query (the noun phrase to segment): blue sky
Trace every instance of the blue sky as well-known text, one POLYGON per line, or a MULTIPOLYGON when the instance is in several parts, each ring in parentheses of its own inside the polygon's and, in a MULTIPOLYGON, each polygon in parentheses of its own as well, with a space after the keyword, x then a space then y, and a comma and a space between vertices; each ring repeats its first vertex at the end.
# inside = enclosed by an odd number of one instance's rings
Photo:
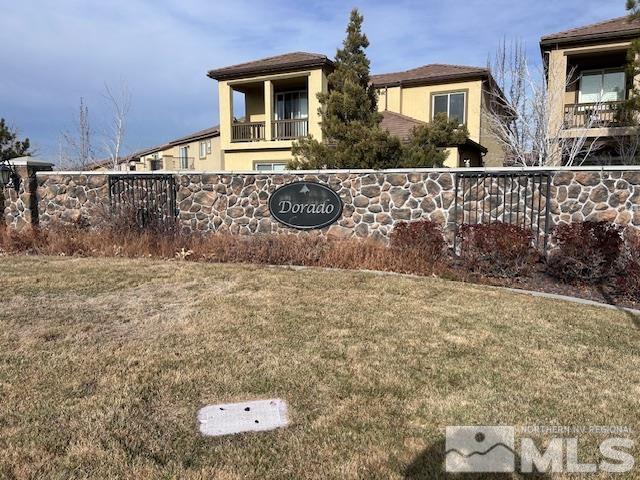
POLYGON ((0 0, 0 114, 32 140, 41 156, 56 160, 60 132, 71 129, 81 96, 89 107, 95 147, 99 150, 101 133, 108 118, 107 107, 102 95, 105 81, 114 86, 125 80, 133 97, 125 148, 131 150, 151 146, 218 123, 217 84, 205 76, 208 69, 297 50, 328 54, 331 58, 342 41, 350 8, 357 6, 365 17, 364 29, 371 43, 368 51, 373 74, 402 70, 430 63, 448 63, 483 66, 502 38, 524 40, 531 60, 539 61, 538 39, 543 35, 625 14, 623 0, 540 0, 536 2, 505 0, 465 0, 457 2, 403 0, 346 2, 335 0, 273 0, 267 1, 229 0, 36 0, 28 1, 0 0))

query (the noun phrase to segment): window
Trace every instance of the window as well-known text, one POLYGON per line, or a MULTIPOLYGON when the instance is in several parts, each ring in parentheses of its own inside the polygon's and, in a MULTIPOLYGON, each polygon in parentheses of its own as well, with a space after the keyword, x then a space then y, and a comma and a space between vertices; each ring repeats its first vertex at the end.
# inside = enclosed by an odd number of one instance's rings
POLYGON ((286 163, 275 162, 273 163, 264 163, 260 162, 262 163, 256 163, 255 166, 255 170, 260 171, 270 172, 273 171, 282 171, 286 170, 286 163))
POLYGON ((211 140, 210 139, 206 141, 207 145, 207 154, 211 154, 212 150, 211 144, 211 140))
POLYGON ((154 171, 163 169, 162 168, 162 159, 156 158, 152 158, 150 161, 150 170, 154 171))
POLYGON ((437 94, 432 95, 432 120, 437 113, 445 113, 449 119, 456 119, 460 124, 464 124, 466 120, 465 116, 466 92, 451 92, 453 93, 437 94))
POLYGON ((276 93, 275 98, 275 113, 275 120, 298 119, 303 119, 308 117, 308 110, 307 91, 293 91, 291 92, 284 92, 276 93))
POLYGON ((205 141, 201 141, 199 145, 199 155, 201 159, 206 157, 207 153, 207 145, 205 141))
POLYGON ((625 100, 626 80, 624 71, 612 71, 601 70, 585 72, 580 76, 580 85, 578 95, 578 103, 591 103, 620 101, 625 100))

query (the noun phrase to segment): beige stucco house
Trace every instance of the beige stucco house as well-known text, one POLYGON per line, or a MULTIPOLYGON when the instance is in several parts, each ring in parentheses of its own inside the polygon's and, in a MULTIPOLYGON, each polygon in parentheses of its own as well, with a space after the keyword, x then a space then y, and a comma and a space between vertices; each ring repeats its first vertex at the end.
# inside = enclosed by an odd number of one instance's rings
POLYGON ((504 153, 488 131, 483 113, 491 104, 489 96, 498 88, 488 69, 467 66, 440 64, 431 64, 409 70, 372 76, 371 80, 378 93, 378 110, 384 114, 389 112, 399 114, 421 122, 431 122, 437 113, 444 113, 466 125, 469 132, 469 142, 463 146, 448 146, 449 154, 445 165, 451 167, 480 166, 502 166, 504 162, 504 153))
POLYGON ((626 72, 627 54, 632 41, 640 36, 640 20, 631 21, 625 16, 541 37, 540 46, 548 79, 549 129, 552 135, 568 138, 586 137, 595 144, 596 154, 590 157, 591 163, 616 163, 619 158, 619 141, 633 131, 619 113, 619 108, 630 93, 635 79, 630 79, 626 72))
MULTIPOLYGON (((322 141, 321 119, 317 94, 328 90, 327 76, 333 68, 333 63, 325 55, 301 52, 295 52, 213 70, 207 74, 218 81, 220 120, 220 142, 223 154, 223 165, 225 170, 282 170, 292 157, 291 150, 293 140, 309 134, 322 141), (234 111, 234 95, 244 96, 244 111, 234 111)), ((466 124, 470 134, 469 142, 464 145, 445 146, 450 153, 446 162, 449 167, 491 165, 502 165, 504 155, 491 139, 483 125, 482 110, 487 105, 485 89, 493 88, 494 83, 487 69, 452 65, 427 65, 408 71, 372 76, 371 80, 379 95, 378 106, 383 115, 383 126, 393 134, 406 137, 413 127, 432 120, 434 113, 444 112, 466 124)))
POLYGON ((218 126, 214 126, 171 141, 162 145, 138 152, 135 156, 135 170, 140 171, 169 170, 221 170, 223 163, 220 145, 220 131, 218 126))
MULTIPOLYGON (((205 170, 218 171, 223 169, 222 151, 220 147, 220 130, 217 125, 179 138, 157 146, 135 152, 120 159, 118 171, 137 171, 141 172, 166 170, 170 171, 181 170, 205 170)), ((111 169, 111 160, 96 163, 93 169, 98 170, 104 170, 111 169)))
POLYGON ((282 170, 292 158, 291 149, 294 139, 309 135, 321 140, 318 93, 327 91, 327 76, 333 67, 333 62, 324 55, 301 52, 295 52, 208 71, 208 76, 218 81, 220 130, 220 142, 226 170, 282 170), (244 111, 234 111, 234 95, 244 97, 244 111))
MULTIPOLYGON (((322 141, 320 106, 317 95, 328 91, 327 75, 333 70, 333 63, 326 55, 302 52, 293 52, 208 71, 208 76, 218 81, 220 125, 136 153, 122 163, 122 169, 140 171, 163 170, 249 170, 272 171, 283 170, 292 157, 291 148, 296 139, 310 135, 322 141), (234 110, 234 105, 243 103, 241 111, 234 110)), ((626 16, 545 36, 540 43, 549 89, 549 130, 567 139, 586 135, 599 152, 591 157, 593 161, 615 162, 615 141, 634 131, 620 120, 618 108, 631 92, 634 79, 628 79, 625 70, 627 53, 633 39, 640 38, 640 20, 630 21, 626 16)), ((446 163, 448 167, 503 166, 505 159, 504 151, 490 133, 484 114, 494 104, 492 97, 500 92, 488 68, 432 63, 405 71, 372 75, 371 82, 378 95, 378 108, 383 117, 382 126, 403 140, 407 139, 414 127, 433 120, 435 114, 442 112, 464 124, 469 132, 469 140, 463 145, 443 146, 449 153, 446 163)))

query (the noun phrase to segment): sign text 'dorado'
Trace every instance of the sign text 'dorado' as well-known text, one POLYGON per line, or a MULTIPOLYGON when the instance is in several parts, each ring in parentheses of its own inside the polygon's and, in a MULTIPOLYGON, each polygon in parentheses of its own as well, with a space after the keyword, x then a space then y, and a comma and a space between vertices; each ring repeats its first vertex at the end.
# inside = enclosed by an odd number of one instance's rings
POLYGON ((317 229, 325 227, 335 222, 341 217, 343 205, 342 201, 337 193, 329 187, 320 183, 302 181, 287 184, 277 189, 269 198, 269 208, 272 216, 279 222, 287 226, 298 229, 317 229))

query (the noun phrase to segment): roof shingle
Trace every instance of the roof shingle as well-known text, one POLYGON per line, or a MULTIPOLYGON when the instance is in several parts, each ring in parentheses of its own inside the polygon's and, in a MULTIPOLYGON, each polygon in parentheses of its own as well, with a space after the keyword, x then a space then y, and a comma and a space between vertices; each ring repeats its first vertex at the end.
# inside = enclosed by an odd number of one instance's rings
POLYGON ((408 116, 389 111, 382 111, 382 119, 380 124, 381 128, 388 131, 393 136, 397 137, 403 142, 408 140, 414 128, 424 124, 423 122, 408 116))
POLYGON ((209 71, 208 76, 214 79, 221 80, 236 78, 249 74, 272 73, 287 71, 293 69, 332 66, 333 62, 328 59, 326 55, 304 52, 293 52, 220 68, 209 71))
MULTIPOLYGON (((426 123, 409 116, 389 111, 383 111, 380 126, 383 129, 388 131, 391 135, 399 138, 404 143, 408 142, 414 128, 415 128, 426 123)), ((478 143, 467 138, 463 144, 476 149, 483 153, 487 152, 486 148, 478 143)), ((455 146, 453 145, 445 145, 448 146, 455 146)))
POLYGON ((476 78, 488 78, 489 74, 488 69, 484 68, 458 65, 438 64, 430 64, 405 71, 374 75, 371 76, 371 83, 376 87, 417 84, 428 83, 434 83, 459 79, 476 78))
POLYGON ((623 16, 584 26, 573 28, 568 30, 547 35, 541 38, 541 45, 561 43, 566 43, 602 39, 626 38, 640 36, 640 19, 630 20, 628 16, 623 16))

